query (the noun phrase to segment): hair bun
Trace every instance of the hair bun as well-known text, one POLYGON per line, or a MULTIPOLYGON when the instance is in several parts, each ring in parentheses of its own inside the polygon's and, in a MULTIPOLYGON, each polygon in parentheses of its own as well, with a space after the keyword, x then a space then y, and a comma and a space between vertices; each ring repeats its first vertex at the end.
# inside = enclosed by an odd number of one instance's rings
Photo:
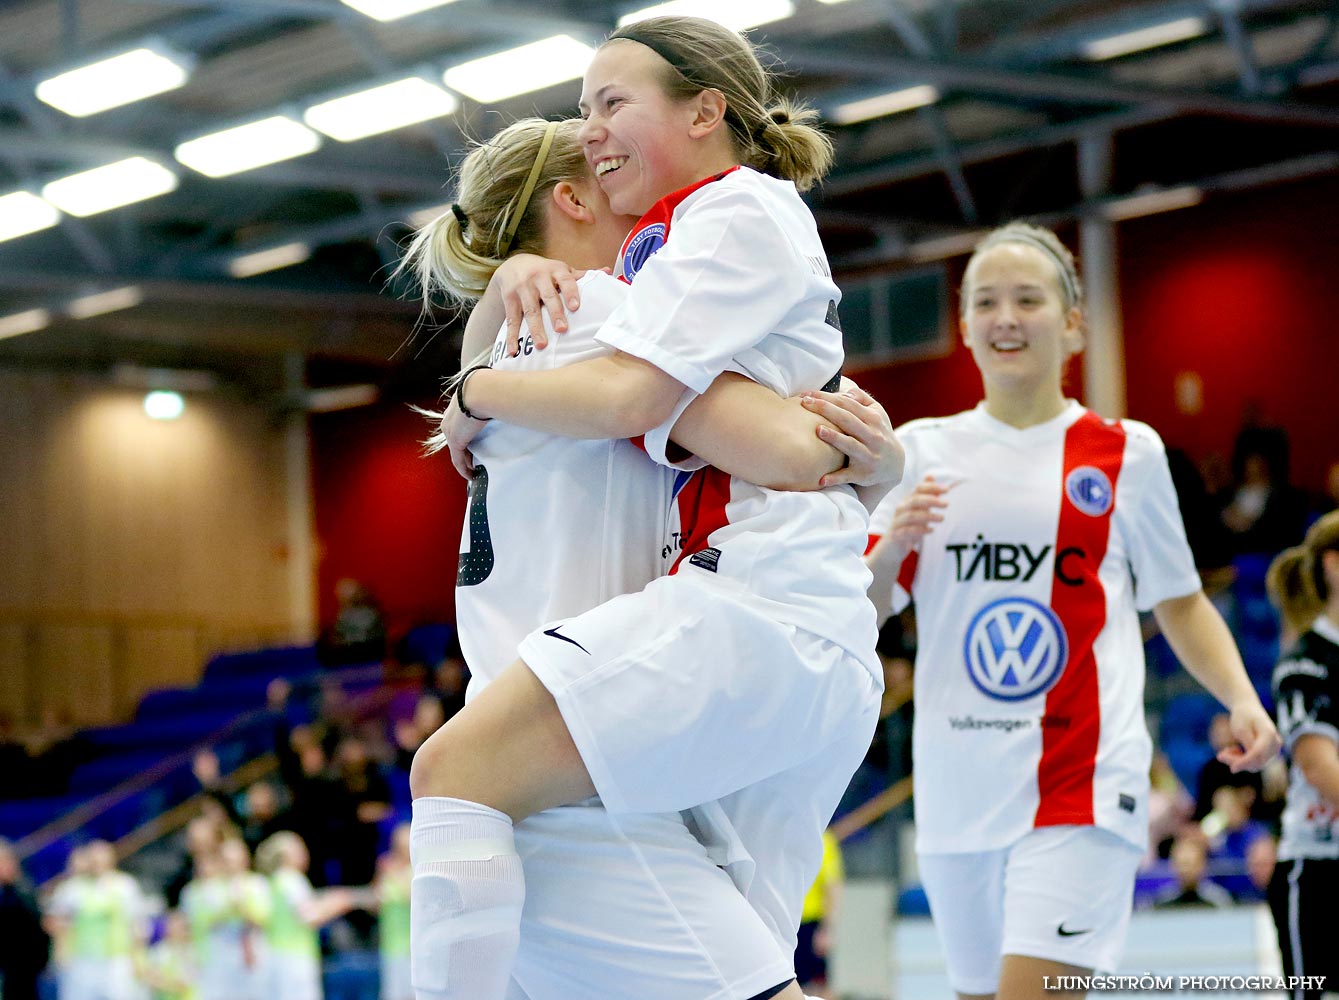
POLYGON ((768 112, 770 118, 773 123, 777 125, 784 125, 789 124, 792 120, 791 110, 786 107, 777 107, 768 112))

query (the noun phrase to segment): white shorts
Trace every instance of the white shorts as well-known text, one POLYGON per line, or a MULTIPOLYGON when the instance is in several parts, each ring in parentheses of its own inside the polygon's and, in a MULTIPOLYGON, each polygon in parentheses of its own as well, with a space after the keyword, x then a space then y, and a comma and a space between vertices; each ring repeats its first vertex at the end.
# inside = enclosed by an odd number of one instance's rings
POLYGON ((524 866, 526 893, 511 996, 544 1000, 745 1000, 793 978, 792 954, 783 950, 771 932, 677 813, 614 816, 594 802, 545 811, 516 825, 516 848, 524 866))
POLYGON ((286 1000, 321 1000, 323 994, 320 959, 314 956, 297 954, 288 954, 281 951, 270 950, 266 967, 270 983, 265 997, 286 1000))
POLYGON ((877 711, 882 684, 859 659, 832 641, 773 620, 752 605, 748 592, 703 586, 692 577, 704 571, 686 566, 681 573, 655 580, 639 593, 618 597, 590 611, 530 633, 518 653, 554 697, 602 801, 614 813, 678 811, 720 798, 807 763, 833 745, 850 739, 853 728, 866 725, 865 740, 872 734, 871 708, 877 711))
POLYGON ((133 962, 129 955, 109 958, 75 958, 60 967, 57 982, 57 1000, 141 1000, 148 995, 136 977, 133 962))
POLYGON ((411 980, 411 961, 408 955, 388 955, 382 954, 380 962, 381 978, 379 1000, 415 1000, 411 980))
POLYGON ((1132 909, 1135 873, 1143 852, 1108 830, 1090 826, 1058 826, 1033 829, 1009 848, 977 853, 918 853, 920 873, 946 959, 950 983, 958 993, 985 994, 997 992, 1002 955, 1036 957, 1102 972, 1114 972, 1123 952, 1132 909))

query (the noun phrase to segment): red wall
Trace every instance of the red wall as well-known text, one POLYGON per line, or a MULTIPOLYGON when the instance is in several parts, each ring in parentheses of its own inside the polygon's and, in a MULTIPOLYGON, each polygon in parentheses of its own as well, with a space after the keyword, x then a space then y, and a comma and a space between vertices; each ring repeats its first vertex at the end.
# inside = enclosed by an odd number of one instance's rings
POLYGON ((426 435, 427 423, 402 402, 389 402, 370 407, 314 416, 310 419, 318 558, 319 618, 327 626, 335 615, 334 585, 342 577, 353 577, 365 583, 382 606, 392 638, 418 622, 454 621, 454 585, 467 488, 444 454, 422 459, 418 442, 426 435))
POLYGON ((1228 458, 1246 406, 1258 409, 1263 423, 1285 427, 1291 440, 1294 482, 1318 489, 1327 466, 1339 456, 1339 180, 1331 177, 1207 201, 1200 207, 1124 223, 1120 235, 1129 414, 1155 426, 1169 444, 1184 448, 1197 460, 1214 451, 1228 458), (1178 411, 1173 384, 1181 372, 1197 372, 1203 384, 1203 410, 1196 415, 1178 411))

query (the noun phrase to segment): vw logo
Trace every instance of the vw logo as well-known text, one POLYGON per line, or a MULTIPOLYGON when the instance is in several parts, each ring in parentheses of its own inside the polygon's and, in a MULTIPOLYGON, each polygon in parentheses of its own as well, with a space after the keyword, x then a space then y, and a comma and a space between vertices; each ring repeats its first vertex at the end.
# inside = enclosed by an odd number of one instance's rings
POLYGON ((1019 701, 1044 692, 1054 685, 1063 671, 1068 657, 1067 637, 1059 620, 1050 608, 1027 598, 1009 597, 994 601, 982 608, 973 618, 967 629, 964 654, 969 676, 976 687, 989 697, 1004 701, 1019 701))
POLYGON ((664 223, 656 223, 647 226, 636 233, 629 242, 622 260, 622 272, 625 280, 631 282, 649 258, 657 252, 665 243, 667 228, 664 223))
POLYGON ((1093 466, 1081 466, 1072 470, 1066 478, 1065 485, 1065 492, 1072 504, 1081 512, 1092 517, 1104 516, 1111 508, 1113 500, 1113 490, 1109 479, 1103 471, 1093 466))

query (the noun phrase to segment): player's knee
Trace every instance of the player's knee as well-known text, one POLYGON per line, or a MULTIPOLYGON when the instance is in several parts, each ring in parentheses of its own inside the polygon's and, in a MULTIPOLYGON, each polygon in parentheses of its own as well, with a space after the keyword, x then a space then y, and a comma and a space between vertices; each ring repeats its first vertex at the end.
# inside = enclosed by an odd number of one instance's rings
POLYGON ((450 762, 452 753, 453 734, 449 732, 449 725, 438 729, 423 742, 414 754, 411 765, 409 779, 411 795, 415 799, 426 796, 441 796, 450 794, 449 780, 451 772, 450 762))

